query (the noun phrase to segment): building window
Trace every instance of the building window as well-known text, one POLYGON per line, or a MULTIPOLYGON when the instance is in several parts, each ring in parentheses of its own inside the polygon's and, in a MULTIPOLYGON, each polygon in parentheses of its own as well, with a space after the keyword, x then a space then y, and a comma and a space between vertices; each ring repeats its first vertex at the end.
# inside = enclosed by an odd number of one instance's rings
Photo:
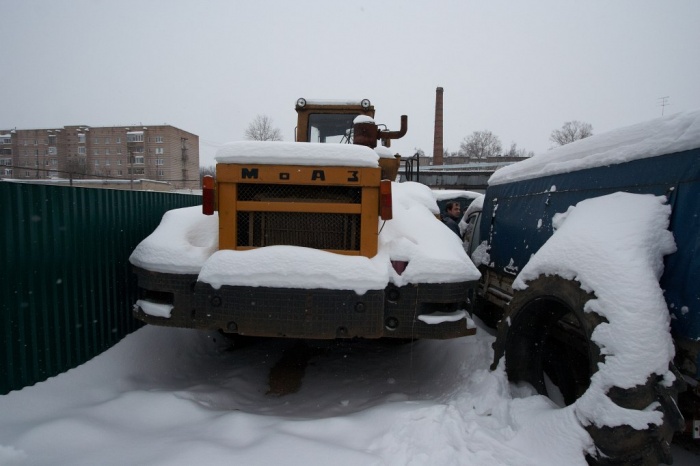
POLYGON ((95 155, 99 155, 99 149, 94 149, 93 154, 95 155))
POLYGON ((51 166, 57 166, 57 159, 51 159, 51 166))
POLYGON ((77 134, 78 139, 78 143, 83 143, 83 145, 86 141, 86 135, 82 133, 78 133, 80 134, 77 134))
POLYGON ((163 143, 164 141, 162 136, 156 136, 155 138, 155 142, 158 143, 163 143))
POLYGON ((121 144, 121 137, 117 137, 116 140, 116 144, 121 144))
POLYGON ((105 137, 104 140, 104 144, 110 144, 110 139, 109 137, 105 137))
POLYGON ((110 161, 108 160, 106 160, 105 163, 106 166, 110 166, 110 161))
POLYGON ((51 155, 56 155, 57 153, 57 148, 53 146, 50 146, 48 149, 48 154, 51 155))
POLYGON ((145 149, 144 146, 138 146, 130 149, 131 152, 134 153, 145 153, 145 149))
POLYGON ((86 148, 84 147, 79 147, 78 149, 78 153, 81 154, 85 155, 86 153, 86 148))
POLYGON ((99 144, 99 139, 100 138, 96 137, 94 138, 93 139, 93 143, 95 144, 99 144))
POLYGON ((12 143, 11 136, 3 136, 1 137, 0 138, 0 143, 5 144, 10 144, 12 143))
POLYGON ((0 149, 0 155, 12 155, 12 149, 10 148, 2 148, 4 149, 0 149))
POLYGON ((133 159, 133 163, 136 164, 144 164, 144 160, 145 160, 144 156, 134 156, 133 159))
POLYGON ((164 175, 164 171, 163 169, 159 169, 157 172, 157 174, 159 177, 163 177, 164 175))
POLYGON ((117 154, 122 154, 122 150, 121 146, 118 146, 117 149, 117 154))
POLYGON ((131 133, 127 133, 127 143, 140 142, 144 142, 144 136, 143 132, 129 132, 131 133))
POLYGON ((38 139, 34 139, 34 144, 35 146, 38 145, 38 139))
POLYGON ((99 167, 100 163, 99 164, 99 160, 95 160, 94 163, 95 166, 98 167, 99 167))
POLYGON ((118 170, 117 173, 118 176, 123 176, 123 174, 122 170, 118 170))
POLYGON ((164 159, 156 159, 155 161, 155 165, 158 166, 163 166, 164 164, 164 159))
POLYGON ((57 139, 56 135, 49 135, 48 138, 48 144, 51 146, 55 146, 57 142, 57 139))
POLYGON ((120 166, 122 165, 122 160, 120 159, 117 160, 117 165, 120 166))
POLYGON ((155 150, 155 154, 160 155, 162 155, 164 153, 164 149, 161 147, 157 147, 155 150))
POLYGON ((5 169, 4 172, 5 175, 8 176, 12 176, 13 172, 13 170, 11 169, 5 169))
POLYGON ((129 168, 128 170, 128 174, 141 175, 142 175, 145 173, 145 169, 143 168, 129 168))

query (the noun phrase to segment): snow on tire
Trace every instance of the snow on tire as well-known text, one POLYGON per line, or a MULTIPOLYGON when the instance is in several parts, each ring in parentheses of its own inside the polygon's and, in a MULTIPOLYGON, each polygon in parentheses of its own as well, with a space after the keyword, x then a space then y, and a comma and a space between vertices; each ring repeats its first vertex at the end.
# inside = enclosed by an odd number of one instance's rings
MULTIPOLYGON (((541 276, 529 283, 527 288, 516 293, 498 329, 498 336, 495 346, 495 365, 505 355, 506 373, 512 382, 527 382, 540 393, 563 405, 571 405, 586 393, 599 364, 605 363, 605 357, 591 337, 596 328, 607 321, 597 313, 584 311, 585 304, 596 296, 583 290, 577 282, 557 276, 541 276)), ((629 388, 611 387, 606 395, 615 404, 625 409, 643 411, 651 407, 663 416, 663 421, 658 425, 653 424, 644 429, 635 429, 629 425, 609 426, 598 426, 594 423, 584 424, 595 444, 597 451, 589 453, 589 461, 594 464, 607 465, 653 465, 663 462, 670 462, 669 447, 674 431, 682 429, 683 421, 675 402, 679 388, 680 376, 671 384, 665 384, 662 377, 652 374, 645 383, 629 388)))
POLYGON ((495 349, 496 362, 505 355, 506 370, 511 380, 528 382, 538 391, 569 405, 578 420, 589 433, 595 446, 587 454, 590 462, 600 464, 643 465, 670 461, 669 445, 673 432, 683 427, 682 418, 674 400, 683 382, 672 364, 674 348, 670 330, 670 317, 659 281, 664 269, 663 257, 676 251, 672 233, 668 230, 671 209, 664 196, 618 193, 587 199, 552 217, 553 234, 525 265, 513 282, 514 295, 500 324, 495 349))

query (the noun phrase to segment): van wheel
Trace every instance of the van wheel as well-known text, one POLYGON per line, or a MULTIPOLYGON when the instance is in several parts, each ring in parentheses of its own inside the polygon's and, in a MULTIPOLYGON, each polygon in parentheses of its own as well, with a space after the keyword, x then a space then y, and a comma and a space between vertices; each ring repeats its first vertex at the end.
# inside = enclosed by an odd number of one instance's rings
MULTIPOLYGON (((577 282, 557 276, 541 276, 529 283, 525 290, 516 291, 498 327, 497 339, 494 344, 495 356, 493 370, 504 355, 506 372, 510 381, 517 383, 527 382, 540 394, 547 396, 561 406, 572 404, 589 388, 591 377, 605 358, 591 337, 595 328, 606 320, 598 314, 584 311, 584 304, 596 296, 583 290, 577 282)), ((669 387, 663 385, 656 375, 652 375, 645 384, 628 389, 614 387, 606 394, 612 401, 625 408, 643 410, 656 400, 659 404, 658 410, 663 412, 663 424, 643 430, 636 430, 629 426, 607 427, 585 426, 596 446, 596 454, 586 458, 590 464, 607 465, 646 465, 671 462, 670 444, 674 431, 683 429, 683 419, 675 403, 682 379, 675 370, 677 383, 669 387)))

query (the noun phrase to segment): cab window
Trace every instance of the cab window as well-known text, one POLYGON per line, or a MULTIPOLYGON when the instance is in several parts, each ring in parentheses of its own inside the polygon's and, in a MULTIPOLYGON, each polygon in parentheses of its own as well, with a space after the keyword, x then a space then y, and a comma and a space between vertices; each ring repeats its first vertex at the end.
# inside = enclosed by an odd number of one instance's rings
POLYGON ((313 114, 309 115, 308 142, 325 143, 352 143, 352 137, 353 121, 359 114, 313 114))
POLYGON ((470 258, 474 251, 478 246, 480 242, 479 232, 481 220, 481 212, 479 211, 471 214, 466 221, 467 224, 464 236, 464 241, 463 246, 470 258))

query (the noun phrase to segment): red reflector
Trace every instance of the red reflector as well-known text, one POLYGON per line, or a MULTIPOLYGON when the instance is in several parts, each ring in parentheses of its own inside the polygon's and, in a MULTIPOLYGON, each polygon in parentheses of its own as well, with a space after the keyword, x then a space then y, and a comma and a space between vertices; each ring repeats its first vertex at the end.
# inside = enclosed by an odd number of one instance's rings
POLYGON ((409 262, 405 261, 399 261, 391 260, 391 265, 398 275, 401 275, 405 270, 409 262))
POLYGON ((204 215, 213 215, 215 208, 215 196, 214 179, 211 175, 207 175, 203 177, 203 190, 202 211, 204 215))
POLYGON ((392 195, 392 182, 389 180, 381 180, 380 185, 379 195, 380 209, 380 218, 383 220, 389 220, 393 218, 392 195))

